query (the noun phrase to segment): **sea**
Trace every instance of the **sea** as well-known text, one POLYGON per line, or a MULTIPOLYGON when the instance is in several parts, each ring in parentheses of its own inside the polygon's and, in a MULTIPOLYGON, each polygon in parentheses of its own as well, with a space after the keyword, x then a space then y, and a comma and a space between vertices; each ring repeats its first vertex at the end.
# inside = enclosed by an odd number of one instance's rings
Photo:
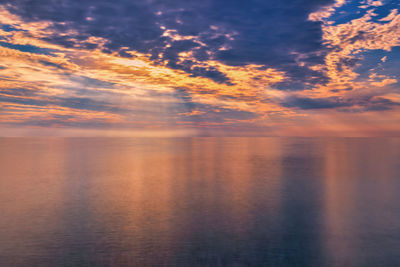
POLYGON ((56 267, 61 266, 264 266, 336 266, 341 267, 364 266, 400 266, 400 138, 336 138, 212 137, 174 138, 0 138, 0 267, 24 266, 56 267))

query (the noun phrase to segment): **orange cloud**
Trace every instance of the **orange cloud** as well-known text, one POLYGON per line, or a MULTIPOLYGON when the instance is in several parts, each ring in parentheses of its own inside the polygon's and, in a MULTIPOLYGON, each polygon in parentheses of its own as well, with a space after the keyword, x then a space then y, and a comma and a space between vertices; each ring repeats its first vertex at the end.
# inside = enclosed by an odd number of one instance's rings
MULTIPOLYGON (((357 98, 373 99, 379 95, 381 101, 389 101, 394 106, 399 102, 400 94, 388 88, 399 81, 394 77, 373 73, 366 79, 359 80, 359 74, 354 70, 358 63, 358 55, 367 50, 381 49, 388 51, 400 44, 400 16, 395 9, 387 17, 373 23, 374 12, 370 11, 362 17, 342 24, 334 25, 327 22, 336 9, 345 4, 345 0, 338 0, 333 4, 309 15, 310 21, 324 21, 322 27, 324 44, 330 48, 324 63, 310 66, 312 70, 323 72, 329 79, 328 83, 315 85, 309 90, 296 92, 279 90, 274 87, 281 82, 290 80, 289 75, 283 71, 261 65, 229 66, 215 60, 197 61, 191 52, 181 52, 179 59, 192 61, 194 67, 214 68, 229 78, 229 83, 219 83, 204 77, 196 77, 184 71, 170 68, 161 62, 154 63, 149 55, 124 49, 132 58, 122 57, 116 53, 105 53, 102 49, 107 40, 93 36, 84 42, 98 45, 96 49, 81 48, 78 40, 73 40, 77 47, 67 48, 43 40, 53 34, 50 22, 26 22, 17 16, 11 14, 0 6, 0 23, 11 25, 22 31, 0 32, 9 47, 0 46, 0 111, 0 122, 4 125, 25 125, 31 127, 52 127, 57 128, 94 127, 116 127, 122 131, 129 129, 138 133, 138 127, 143 133, 156 129, 160 133, 194 133, 200 128, 234 127, 268 129, 268 135, 372 135, 377 132, 369 125, 374 125, 386 133, 392 134, 400 129, 392 123, 400 118, 397 107, 385 112, 385 120, 381 120, 381 114, 370 110, 362 114, 329 110, 304 110, 283 104, 288 97, 306 97, 312 100, 335 98, 350 104, 357 98), (48 53, 39 53, 17 50, 23 45, 52 51, 48 53), (239 114, 231 117, 225 114, 239 114)), ((181 36, 176 31, 165 29, 165 34, 175 40, 193 40, 203 45, 196 36, 181 36)), ((227 31, 222 33, 233 40, 236 33, 227 31)), ((380 1, 367 1, 369 6, 380 6, 380 1)), ((73 32, 64 32, 65 37, 74 36, 73 32)), ((297 55, 299 65, 302 55, 297 55)))

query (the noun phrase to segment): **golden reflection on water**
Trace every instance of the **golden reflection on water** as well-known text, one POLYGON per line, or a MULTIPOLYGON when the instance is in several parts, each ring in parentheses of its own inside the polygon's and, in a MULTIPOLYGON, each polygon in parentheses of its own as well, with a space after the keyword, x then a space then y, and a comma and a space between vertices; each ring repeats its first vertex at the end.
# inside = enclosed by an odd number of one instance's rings
POLYGON ((0 140, 0 210, 3 218, 0 222, 0 266, 38 265, 43 266, 99 265, 110 266, 211 266, 240 264, 244 265, 315 266, 352 266, 400 263, 396 252, 400 247, 399 184, 400 143, 398 139, 301 139, 279 138, 189 138, 167 139, 76 139, 4 139, 0 140))
POLYGON ((349 139, 347 140, 334 140, 326 144, 325 152, 324 207, 325 243, 331 264, 337 266, 343 265, 350 266, 388 266, 384 262, 396 262, 400 259, 395 256, 397 247, 393 242, 398 237, 400 218, 395 212, 399 207, 398 182, 400 177, 399 160, 400 156, 399 143, 397 139, 377 140, 373 139, 367 140, 359 140, 349 139), (385 251, 380 255, 379 251, 385 251))

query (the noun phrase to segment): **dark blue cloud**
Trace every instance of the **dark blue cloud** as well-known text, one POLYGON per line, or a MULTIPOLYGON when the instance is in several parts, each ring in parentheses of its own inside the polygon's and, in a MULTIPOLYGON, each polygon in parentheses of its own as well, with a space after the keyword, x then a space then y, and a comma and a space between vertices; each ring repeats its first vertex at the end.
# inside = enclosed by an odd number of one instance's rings
POLYGON ((54 63, 49 61, 43 60, 39 60, 39 63, 44 64, 42 65, 53 67, 58 69, 65 70, 66 68, 59 64, 54 63))
POLYGON ((379 111, 390 110, 397 106, 397 108, 400 104, 389 99, 382 97, 366 97, 368 98, 361 99, 361 104, 364 108, 365 111, 379 111))
POLYGON ((307 110, 308 109, 328 109, 342 107, 348 107, 353 105, 354 104, 335 98, 316 98, 296 97, 289 97, 286 101, 282 103, 283 106, 288 107, 296 107, 298 108, 307 110))
POLYGON ((53 52, 57 51, 53 49, 43 48, 31 45, 27 45, 13 44, 1 41, 0 42, 0 46, 12 49, 18 50, 22 52, 27 52, 37 54, 53 55, 53 52))
POLYGON ((286 107, 292 107, 299 108, 304 110, 323 109, 330 109, 341 108, 340 111, 347 112, 352 112, 377 111, 390 110, 397 106, 400 106, 400 104, 392 101, 383 97, 365 96, 359 98, 349 99, 343 99, 335 97, 321 98, 294 97, 289 97, 283 102, 281 104, 286 107))
POLYGON ((25 30, 21 30, 16 28, 12 26, 7 24, 2 24, 4 25, 0 25, 0 29, 1 29, 6 32, 20 31, 24 31, 25 30))
POLYGON ((66 0, 62 1, 46 0, 37 1, 23 0, 0 0, 0 4, 10 4, 5 7, 29 21, 49 20, 54 22, 54 30, 59 33, 46 39, 68 47, 79 45, 86 48, 95 48, 96 44, 87 41, 91 35, 107 39, 104 49, 106 53, 117 52, 122 56, 129 57, 124 47, 140 52, 151 54, 154 62, 185 71, 195 76, 203 76, 221 83, 229 83, 229 79, 217 69, 197 64, 209 59, 218 60, 228 65, 241 66, 248 64, 259 64, 288 72, 292 82, 282 85, 282 89, 296 89, 292 85, 306 82, 313 83, 321 83, 327 81, 325 76, 308 68, 309 64, 322 63, 325 49, 321 42, 321 23, 307 20, 308 15, 322 6, 331 4, 334 0, 283 0, 279 1, 255 0, 204 0, 200 1, 174 0, 165 1, 157 0, 146 1, 138 0, 88 0, 82 1, 66 0), (161 26, 174 30, 182 36, 195 36, 195 39, 177 41, 165 35, 161 26), (178 52, 191 51, 197 62, 181 59, 178 52), (294 54, 302 54, 304 66, 299 66, 296 62, 294 54), (65 36, 65 32, 71 29, 76 30, 74 36, 65 36))
POLYGON ((8 94, 4 95, 0 95, 0 102, 7 103, 12 103, 24 105, 43 106, 50 105, 50 102, 42 100, 27 98, 15 97, 9 96, 13 94, 8 94))
POLYGON ((105 119, 99 118, 83 119, 75 116, 69 115, 62 115, 52 114, 48 118, 36 117, 31 117, 27 120, 11 122, 4 123, 4 124, 24 126, 28 126, 51 127, 67 127, 88 128, 105 128, 105 127, 109 128, 115 126, 105 119))
POLYGON ((7 103, 13 103, 22 105, 37 106, 43 107, 44 106, 54 106, 63 107, 82 110, 95 111, 101 111, 115 113, 123 113, 127 111, 117 106, 110 103, 104 101, 94 100, 89 98, 79 97, 60 97, 38 98, 28 98, 29 93, 24 95, 23 89, 19 88, 15 89, 4 92, 0 90, 0 102, 7 103))
POLYGON ((0 95, 15 96, 33 96, 37 94, 38 93, 37 90, 24 88, 20 87, 16 87, 18 88, 0 88, 0 95))

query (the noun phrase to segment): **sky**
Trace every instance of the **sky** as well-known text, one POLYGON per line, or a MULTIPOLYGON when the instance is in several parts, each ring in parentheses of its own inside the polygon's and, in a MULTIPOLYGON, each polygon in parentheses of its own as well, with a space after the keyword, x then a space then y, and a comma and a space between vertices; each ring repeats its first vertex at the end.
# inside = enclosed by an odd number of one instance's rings
POLYGON ((184 0, 0 0, 0 136, 207 136, 400 136, 400 2, 396 0, 280 0, 204 0, 200 1, 184 0))

